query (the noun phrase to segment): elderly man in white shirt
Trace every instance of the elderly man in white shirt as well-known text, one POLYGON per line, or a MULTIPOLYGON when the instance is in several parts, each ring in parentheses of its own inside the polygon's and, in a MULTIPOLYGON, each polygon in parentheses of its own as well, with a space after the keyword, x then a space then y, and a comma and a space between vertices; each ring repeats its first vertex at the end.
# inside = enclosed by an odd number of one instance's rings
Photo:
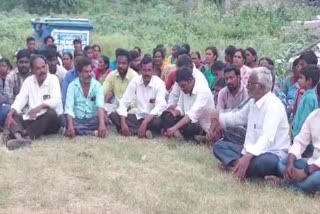
POLYGON ((279 173, 281 178, 273 176, 268 176, 267 179, 287 187, 310 194, 319 193, 320 191, 320 125, 319 121, 320 119, 320 110, 318 109, 310 114, 306 120, 299 134, 295 137, 293 145, 289 148, 289 154, 288 158, 280 161, 278 165, 279 173), (302 156, 308 145, 312 144, 314 147, 313 155, 308 159, 303 159, 302 156))
MULTIPOLYGON (((177 60, 177 69, 179 69, 181 67, 190 67, 188 68, 192 69, 192 74, 194 78, 197 82, 207 86, 209 87, 208 82, 202 72, 197 69, 194 65, 190 56, 183 54, 184 55, 180 55, 177 60)), ((175 82, 169 95, 168 102, 168 106, 170 110, 174 110, 176 108, 181 92, 181 90, 177 82, 175 82)))
MULTIPOLYGON (((7 117, 6 126, 7 127, 11 137, 20 140, 27 137, 33 139, 39 138, 41 135, 48 134, 53 134, 57 133, 60 127, 60 121, 59 117, 63 112, 60 87, 59 81, 57 77, 48 73, 48 66, 44 58, 37 54, 36 56, 32 57, 30 61, 31 68, 33 75, 27 78, 23 83, 20 91, 11 107, 11 110, 7 117), (27 110, 24 113, 23 110, 27 110)), ((8 141, 6 146, 10 149, 14 149, 16 145, 16 141, 8 141)))
POLYGON ((202 131, 208 132, 210 128, 210 116, 214 108, 214 100, 210 89, 207 84, 204 84, 200 81, 194 78, 193 73, 191 68, 187 67, 182 67, 178 69, 176 76, 176 82, 179 86, 181 91, 177 106, 174 110, 170 109, 162 114, 162 122, 166 136, 170 137, 174 136, 180 140, 182 140, 182 137, 188 140, 192 140, 195 136, 201 134, 202 131))
POLYGON ((213 145, 213 152, 216 158, 222 162, 223 166, 232 171, 239 179, 243 179, 247 177, 262 178, 268 175, 277 175, 277 167, 279 159, 286 157, 290 143, 289 132, 289 126, 285 108, 279 99, 271 92, 272 86, 272 77, 270 73, 266 71, 257 69, 253 69, 252 73, 249 78, 247 86, 248 94, 251 99, 247 104, 237 111, 222 113, 215 112, 212 114, 211 129, 209 134, 209 138, 213 139, 220 126, 225 127, 232 126, 247 125, 247 131, 244 145, 239 145, 225 141, 219 141, 213 145))
POLYGON ((141 138, 147 137, 148 138, 152 138, 154 134, 159 134, 162 127, 160 116, 167 106, 165 98, 166 91, 164 83, 158 76, 154 75, 153 62, 151 57, 145 56, 141 62, 142 68, 141 75, 131 80, 120 102, 117 112, 113 112, 108 116, 119 132, 121 132, 123 136, 137 135, 141 138), (128 114, 128 109, 133 99, 135 99, 137 103, 137 109, 136 114, 128 114))

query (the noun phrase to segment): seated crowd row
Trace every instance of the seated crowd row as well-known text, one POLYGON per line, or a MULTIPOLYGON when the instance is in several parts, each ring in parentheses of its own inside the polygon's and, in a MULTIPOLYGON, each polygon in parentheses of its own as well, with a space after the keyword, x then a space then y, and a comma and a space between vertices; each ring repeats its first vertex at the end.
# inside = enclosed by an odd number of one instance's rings
POLYGON ((213 145, 213 155, 222 162, 224 169, 232 171, 239 179, 250 178, 265 178, 273 182, 309 193, 320 192, 320 123, 315 122, 320 119, 318 98, 320 94, 318 59, 312 51, 307 51, 293 62, 293 68, 289 76, 283 81, 276 74, 272 60, 268 58, 262 58, 258 61, 256 51, 250 47, 245 50, 229 46, 225 51, 225 62, 218 61, 218 52, 215 47, 206 48, 206 56, 204 61, 198 52, 190 53, 190 45, 174 46, 171 57, 166 58, 166 50, 162 44, 154 48, 153 55, 142 55, 140 48, 129 51, 122 49, 116 49, 116 62, 110 62, 108 57, 101 55, 101 48, 97 45, 87 46, 82 50, 82 43, 78 39, 74 41, 75 54, 65 53, 61 57, 57 51, 52 37, 47 37, 45 41, 46 49, 42 51, 35 50, 34 38, 27 38, 27 47, 16 54, 17 67, 10 72, 10 62, 5 59, 0 59, 0 71, 2 87, 0 87, 0 123, 4 127, 3 142, 9 149, 15 149, 28 144, 43 135, 62 133, 68 137, 88 135, 106 137, 107 126, 112 125, 124 136, 136 135, 141 138, 152 138, 160 135, 174 137, 180 141, 192 141, 213 145))

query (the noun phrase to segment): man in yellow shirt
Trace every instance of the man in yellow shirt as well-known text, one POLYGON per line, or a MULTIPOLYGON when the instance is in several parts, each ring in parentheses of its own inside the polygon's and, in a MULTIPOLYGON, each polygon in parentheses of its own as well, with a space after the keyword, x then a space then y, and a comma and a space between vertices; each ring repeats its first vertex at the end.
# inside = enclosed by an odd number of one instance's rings
POLYGON ((103 85, 103 89, 105 97, 105 109, 108 113, 108 114, 116 110, 117 106, 118 108, 119 101, 122 97, 129 83, 134 77, 138 76, 138 75, 133 69, 129 68, 130 62, 130 52, 124 49, 118 49, 116 52, 117 69, 109 74, 105 80, 104 84, 103 85), (115 98, 114 100, 112 99, 115 98))

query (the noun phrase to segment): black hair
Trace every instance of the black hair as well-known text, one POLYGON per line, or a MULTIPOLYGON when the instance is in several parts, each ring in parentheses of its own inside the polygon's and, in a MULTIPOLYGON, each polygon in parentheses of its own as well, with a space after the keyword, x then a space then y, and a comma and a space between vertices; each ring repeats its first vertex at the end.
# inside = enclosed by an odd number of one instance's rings
POLYGON ((59 54, 58 53, 58 52, 53 49, 47 49, 47 50, 43 52, 43 54, 46 58, 47 60, 51 61, 53 58, 57 58, 59 54))
POLYGON ((153 57, 155 57, 155 54, 158 52, 160 52, 163 59, 165 57, 163 48, 157 48, 153 50, 153 57))
POLYGON ((30 59, 30 54, 28 50, 24 49, 23 49, 19 51, 16 56, 16 60, 18 61, 22 58, 26 58, 25 57, 29 59, 30 59))
POLYGON ((74 58, 76 58, 78 56, 87 56, 87 53, 83 50, 74 50, 74 58))
POLYGON ((33 68, 36 60, 39 59, 45 60, 44 61, 47 65, 47 61, 45 57, 45 56, 39 54, 37 55, 35 55, 35 54, 31 56, 30 59, 30 68, 33 68))
POLYGON ((73 40, 73 45, 77 44, 78 43, 82 44, 82 43, 81 39, 78 38, 73 40))
POLYGON ((299 60, 302 60, 306 61, 307 64, 312 65, 317 65, 318 63, 318 59, 314 52, 312 50, 308 50, 310 51, 307 51, 301 54, 301 57, 300 55, 299 60))
POLYGON ((57 46, 55 44, 51 44, 47 46, 47 49, 52 49, 56 51, 57 51, 57 46))
POLYGON ((194 79, 192 71, 193 70, 188 67, 185 66, 178 68, 176 75, 176 82, 178 83, 182 81, 187 81, 192 80, 194 79))
POLYGON ((249 51, 252 55, 256 57, 255 60, 256 63, 257 59, 257 53, 255 49, 251 47, 249 47, 245 49, 245 51, 249 51))
POLYGON ((147 56, 152 58, 152 55, 150 54, 145 54, 144 57, 148 57, 147 56))
POLYGON ((92 49, 97 48, 99 49, 99 52, 101 52, 101 48, 98 44, 94 44, 93 46, 92 44, 92 49))
POLYGON ((177 56, 184 55, 185 54, 189 56, 190 56, 188 50, 184 48, 180 48, 177 53, 177 56))
POLYGON ((134 47, 134 49, 137 49, 139 54, 140 55, 141 55, 141 51, 142 52, 140 47, 136 47, 138 46, 134 47))
POLYGON ((108 65, 107 69, 108 69, 110 65, 110 61, 109 57, 108 57, 104 55, 99 56, 103 59, 104 63, 108 65))
POLYGON ((125 56, 127 59, 129 63, 131 60, 130 54, 128 50, 119 48, 119 49, 116 50, 116 58, 118 58, 120 56, 125 56))
POLYGON ((196 54, 199 59, 201 59, 201 53, 200 55, 199 51, 194 51, 196 52, 192 52, 191 55, 194 54, 196 54))
POLYGON ((299 58, 296 58, 293 62, 292 68, 294 68, 292 69, 296 68, 299 62, 299 58))
POLYGON ((35 38, 33 37, 29 37, 26 39, 26 43, 29 44, 29 42, 34 41, 35 41, 35 38))
POLYGON ((216 61, 211 67, 211 71, 213 71, 211 72, 218 71, 224 70, 225 66, 225 64, 221 61, 220 60, 216 61))
POLYGON ((82 57, 78 57, 76 61, 76 65, 75 66, 77 71, 80 72, 81 72, 82 69, 86 66, 91 65, 91 61, 90 58, 89 58, 85 56, 80 56, 82 57))
POLYGON ((67 52, 63 53, 63 56, 66 55, 68 55, 71 60, 73 60, 73 57, 71 53, 70 52, 67 52))
POLYGON ((5 58, 1 58, 0 61, 1 64, 2 62, 6 63, 7 67, 8 65, 9 70, 12 70, 13 68, 13 67, 9 59, 5 58))
POLYGON ((240 69, 237 68, 233 65, 231 65, 229 66, 224 69, 224 73, 227 73, 232 71, 238 76, 240 76, 241 72, 240 73, 240 69))
POLYGON ((186 49, 188 54, 190 54, 190 45, 186 43, 182 45, 181 48, 185 48, 186 49))
POLYGON ((220 78, 215 82, 214 86, 217 86, 223 88, 226 86, 226 83, 224 78, 220 78))
POLYGON ((186 54, 182 54, 184 55, 180 55, 177 60, 176 67, 177 65, 177 68, 183 67, 187 67, 191 69, 192 71, 193 67, 193 63, 191 57, 186 54))
POLYGON ((231 45, 230 45, 225 49, 224 53, 225 51, 225 55, 229 55, 229 56, 233 57, 236 51, 237 50, 235 46, 231 45))
POLYGON ((84 47, 84 51, 86 52, 91 49, 93 49, 92 46, 88 45, 84 47))
POLYGON ((207 47, 205 50, 205 51, 209 50, 213 51, 211 52, 216 56, 216 60, 217 59, 219 55, 218 56, 218 51, 216 47, 210 46, 211 47, 207 47))
POLYGON ((272 59, 268 57, 262 57, 259 61, 259 65, 260 63, 260 62, 264 60, 268 62, 268 64, 274 66, 274 63, 272 59))
POLYGON ((139 57, 140 57, 140 55, 137 51, 133 50, 131 50, 130 53, 130 58, 133 60, 139 57))
POLYGON ((320 83, 318 83, 317 86, 316 90, 317 92, 318 97, 320 97, 320 83))
POLYGON ((141 65, 145 65, 151 63, 153 63, 153 60, 151 56, 146 55, 142 58, 141 63, 141 65))
POLYGON ((180 46, 180 45, 174 45, 173 47, 175 50, 176 48, 178 52, 181 47, 180 46))
POLYGON ((315 65, 311 65, 307 67, 301 72, 301 75, 305 76, 306 80, 310 80, 311 78, 312 82, 312 88, 313 88, 318 84, 320 77, 320 69, 315 65))
POLYGON ((47 43, 50 38, 53 42, 54 44, 54 38, 52 36, 48 36, 44 38, 44 44, 48 44, 47 43))
POLYGON ((246 57, 245 50, 244 50, 241 48, 238 49, 237 48, 234 54, 238 52, 240 52, 242 56, 242 57, 244 60, 245 63, 246 61, 246 57))

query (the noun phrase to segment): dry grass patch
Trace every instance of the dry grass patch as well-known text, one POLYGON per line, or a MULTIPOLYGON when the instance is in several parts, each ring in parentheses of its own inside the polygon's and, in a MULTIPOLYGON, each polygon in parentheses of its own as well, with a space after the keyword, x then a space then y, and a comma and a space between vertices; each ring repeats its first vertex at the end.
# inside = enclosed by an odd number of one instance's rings
POLYGON ((38 141, 29 148, 7 153, 3 148, 0 152, 0 213, 250 213, 318 213, 319 207, 317 200, 300 194, 272 187, 261 182, 248 182, 240 184, 229 174, 224 173, 218 170, 216 161, 206 147, 190 145, 182 145, 175 143, 167 144, 166 139, 151 140, 141 140, 110 135, 107 139, 85 138, 78 138, 71 140, 56 136, 38 141))

